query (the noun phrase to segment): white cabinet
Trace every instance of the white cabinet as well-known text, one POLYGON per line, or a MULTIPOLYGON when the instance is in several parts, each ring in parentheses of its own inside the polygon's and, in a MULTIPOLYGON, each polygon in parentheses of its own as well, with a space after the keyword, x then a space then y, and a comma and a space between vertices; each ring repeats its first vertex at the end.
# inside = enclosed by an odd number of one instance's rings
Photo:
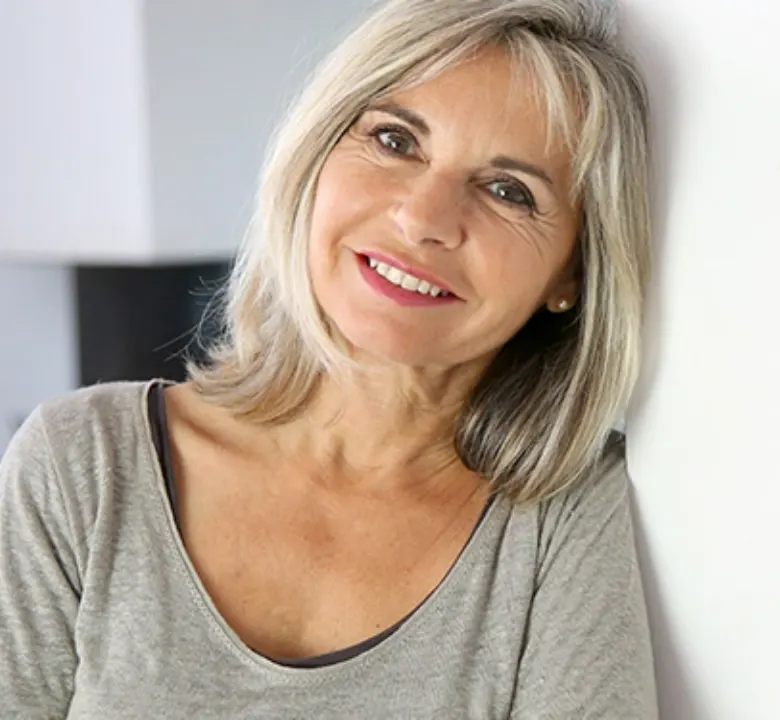
POLYGON ((249 218, 265 142, 281 110, 314 62, 358 17, 370 0, 66 0, 0 0, 0 258, 86 263, 139 264, 201 260, 230 257, 243 233, 249 218))

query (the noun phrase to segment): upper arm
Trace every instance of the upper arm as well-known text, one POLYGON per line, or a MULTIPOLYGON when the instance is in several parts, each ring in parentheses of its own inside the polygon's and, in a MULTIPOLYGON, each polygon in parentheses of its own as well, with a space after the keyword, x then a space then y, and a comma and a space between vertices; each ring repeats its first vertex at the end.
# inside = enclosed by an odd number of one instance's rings
POLYGON ((650 720, 658 717, 653 665, 645 602, 636 554, 622 442, 605 461, 600 476, 549 501, 543 521, 542 540, 535 595, 528 622, 525 648, 521 659, 512 716, 526 720, 609 718, 650 720))
POLYGON ((31 719, 65 717, 72 693, 77 659, 74 644, 74 629, 80 595, 78 565, 73 549, 72 533, 39 409, 31 417, 13 439, 0 464, 0 693, 5 716, 31 719))

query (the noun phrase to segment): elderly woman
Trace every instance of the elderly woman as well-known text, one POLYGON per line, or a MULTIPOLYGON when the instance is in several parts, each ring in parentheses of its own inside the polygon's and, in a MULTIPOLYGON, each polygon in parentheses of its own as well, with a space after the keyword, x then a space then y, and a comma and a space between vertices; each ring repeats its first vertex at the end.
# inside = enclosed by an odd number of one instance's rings
POLYGON ((635 383, 648 236, 645 92, 632 63, 614 41, 613 17, 598 3, 570 0, 393 0, 379 9, 325 62, 282 125, 267 160, 253 226, 229 282, 223 338, 187 383, 108 384, 39 407, 14 440, 0 469, 0 694, 5 718, 140 718, 523 718, 653 718, 657 716, 646 613, 633 540, 622 437, 611 430, 635 383))

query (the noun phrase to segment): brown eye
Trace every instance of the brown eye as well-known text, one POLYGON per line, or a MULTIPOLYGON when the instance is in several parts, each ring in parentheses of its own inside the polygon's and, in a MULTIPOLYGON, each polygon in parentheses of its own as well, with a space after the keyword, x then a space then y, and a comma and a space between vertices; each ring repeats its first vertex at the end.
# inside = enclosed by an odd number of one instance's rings
POLYGON ((382 151, 393 155, 406 156, 413 156, 416 145, 416 142, 413 136, 403 128, 390 126, 380 126, 372 131, 370 134, 376 141, 382 151))
POLYGON ((529 189, 523 184, 515 180, 500 179, 489 183, 485 186, 491 194, 502 202, 511 205, 519 207, 524 207, 532 211, 537 210, 535 200, 529 189))

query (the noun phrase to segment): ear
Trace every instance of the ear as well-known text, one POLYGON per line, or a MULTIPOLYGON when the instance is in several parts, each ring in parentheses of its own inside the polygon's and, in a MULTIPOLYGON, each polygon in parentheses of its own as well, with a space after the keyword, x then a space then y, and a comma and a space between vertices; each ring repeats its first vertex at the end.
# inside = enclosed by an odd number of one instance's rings
POLYGON ((553 313, 562 313, 571 310, 576 304, 580 293, 581 285, 580 273, 577 264, 572 263, 563 273, 560 279, 554 285, 548 294, 545 304, 548 310, 553 313))
POLYGON ((566 312, 574 307, 577 303, 577 299, 579 295, 579 283, 571 282, 560 286, 547 299, 545 304, 550 312, 557 313, 566 312))

